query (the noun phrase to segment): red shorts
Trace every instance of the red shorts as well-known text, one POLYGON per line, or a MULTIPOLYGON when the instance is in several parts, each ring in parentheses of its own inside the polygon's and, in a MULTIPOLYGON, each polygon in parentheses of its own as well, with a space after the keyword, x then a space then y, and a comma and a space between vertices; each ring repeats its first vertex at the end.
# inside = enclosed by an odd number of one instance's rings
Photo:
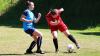
POLYGON ((64 24, 59 24, 56 26, 50 26, 51 32, 56 31, 58 30, 62 32, 68 29, 66 25, 64 24))

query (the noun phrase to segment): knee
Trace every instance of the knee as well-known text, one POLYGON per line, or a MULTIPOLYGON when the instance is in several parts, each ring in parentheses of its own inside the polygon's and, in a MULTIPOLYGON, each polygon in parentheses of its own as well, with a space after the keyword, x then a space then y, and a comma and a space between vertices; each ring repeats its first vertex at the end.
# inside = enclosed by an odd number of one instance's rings
POLYGON ((40 32, 41 33, 39 33, 42 38, 43 34, 40 32))
POLYGON ((57 36, 53 36, 53 39, 57 39, 57 36))
POLYGON ((72 34, 67 30, 63 32, 66 36, 68 36, 72 34))
POLYGON ((42 37, 43 35, 40 31, 38 34, 39 37, 42 37))

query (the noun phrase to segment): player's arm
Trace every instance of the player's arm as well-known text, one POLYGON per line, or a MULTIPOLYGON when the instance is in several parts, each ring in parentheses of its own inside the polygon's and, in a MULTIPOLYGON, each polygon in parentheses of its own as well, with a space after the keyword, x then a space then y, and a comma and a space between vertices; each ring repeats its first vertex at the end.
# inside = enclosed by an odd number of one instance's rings
POLYGON ((56 21, 50 21, 50 24, 53 25, 58 25, 60 21, 58 20, 54 20, 56 21))
POLYGON ((32 20, 27 20, 25 15, 21 15, 20 21, 25 22, 29 22, 30 23, 34 21, 32 20))
POLYGON ((64 11, 64 9, 62 8, 58 9, 55 9, 55 10, 58 14, 64 11))
POLYGON ((41 17, 41 13, 38 13, 38 17, 37 18, 34 22, 34 23, 38 23, 41 17))
POLYGON ((48 24, 51 25, 50 22, 51 20, 50 15, 50 11, 49 11, 46 16, 45 16, 48 24))
POLYGON ((57 25, 60 21, 55 20, 55 21, 50 20, 50 14, 49 16, 50 12, 49 10, 49 12, 46 16, 46 21, 47 19, 48 24, 53 25, 57 25))
POLYGON ((32 20, 28 20, 27 21, 26 16, 28 16, 28 12, 26 11, 25 10, 21 16, 20 21, 25 22, 29 22, 30 23, 34 21, 32 20))

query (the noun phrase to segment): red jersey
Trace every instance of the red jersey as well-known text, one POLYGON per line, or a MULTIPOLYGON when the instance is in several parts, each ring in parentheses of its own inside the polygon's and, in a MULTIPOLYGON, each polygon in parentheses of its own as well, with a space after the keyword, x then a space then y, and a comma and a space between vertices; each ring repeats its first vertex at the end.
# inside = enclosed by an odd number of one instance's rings
MULTIPOLYGON (((64 24, 64 23, 61 18, 60 15, 60 14, 55 18, 52 17, 50 12, 46 15, 46 19, 47 21, 49 26, 53 26, 55 25, 51 25, 50 22, 51 21, 55 21, 55 19, 59 21, 60 21, 58 25, 63 24, 64 24)), ((56 24, 56 26, 57 26, 57 25, 56 24)))
POLYGON ((49 27, 50 25, 51 32, 58 30, 60 30, 62 32, 66 30, 67 29, 69 29, 67 27, 62 20, 60 16, 60 14, 55 18, 52 17, 50 11, 46 16, 46 20, 47 20, 49 27), (60 23, 56 25, 52 25, 51 26, 50 21, 55 21, 55 19, 61 22, 58 22, 60 23))

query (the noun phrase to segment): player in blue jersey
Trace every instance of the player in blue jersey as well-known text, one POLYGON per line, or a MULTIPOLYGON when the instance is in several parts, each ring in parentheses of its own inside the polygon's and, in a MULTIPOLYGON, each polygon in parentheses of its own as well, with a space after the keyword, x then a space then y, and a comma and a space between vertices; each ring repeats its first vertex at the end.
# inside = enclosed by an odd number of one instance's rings
POLYGON ((34 10, 34 3, 30 1, 27 1, 26 6, 27 4, 27 9, 25 10, 21 16, 20 21, 24 22, 23 23, 23 28, 25 32, 31 36, 32 36, 33 40, 34 39, 27 50, 26 49, 26 54, 30 54, 33 53, 32 50, 37 43, 37 49, 36 53, 44 54, 44 52, 42 52, 41 48, 42 40, 42 36, 41 32, 38 31, 34 26, 33 21, 34 23, 38 23, 38 21, 39 21, 41 17, 41 13, 38 13, 38 17, 36 19, 33 12, 31 11, 34 10))

